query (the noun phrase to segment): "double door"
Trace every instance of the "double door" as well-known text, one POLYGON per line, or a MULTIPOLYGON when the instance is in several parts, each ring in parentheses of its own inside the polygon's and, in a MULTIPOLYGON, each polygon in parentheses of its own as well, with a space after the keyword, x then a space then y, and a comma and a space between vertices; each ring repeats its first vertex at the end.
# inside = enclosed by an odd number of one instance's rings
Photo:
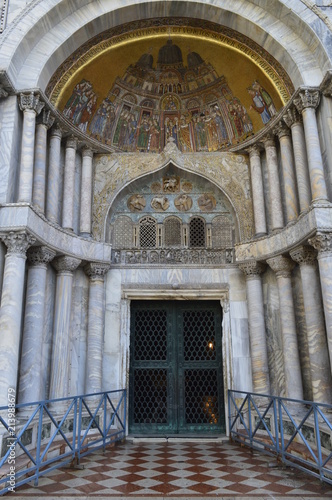
POLYGON ((222 314, 220 303, 212 301, 133 301, 131 312, 130 373, 129 394, 129 433, 136 434, 163 435, 197 433, 206 434, 224 432, 225 426, 222 362, 222 314))

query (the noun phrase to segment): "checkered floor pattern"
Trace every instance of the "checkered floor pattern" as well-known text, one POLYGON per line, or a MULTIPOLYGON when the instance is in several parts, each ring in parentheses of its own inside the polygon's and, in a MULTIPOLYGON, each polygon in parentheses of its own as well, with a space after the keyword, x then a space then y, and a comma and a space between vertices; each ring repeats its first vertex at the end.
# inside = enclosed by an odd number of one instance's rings
POLYGON ((66 468, 52 472, 41 479, 38 489, 29 484, 20 488, 15 495, 22 497, 43 498, 67 496, 92 497, 161 497, 165 496, 243 498, 251 497, 269 499, 277 497, 282 498, 332 498, 332 487, 299 471, 287 468, 283 469, 271 458, 230 443, 188 443, 172 442, 135 444, 126 441, 102 453, 91 454, 82 460, 83 470, 66 468))

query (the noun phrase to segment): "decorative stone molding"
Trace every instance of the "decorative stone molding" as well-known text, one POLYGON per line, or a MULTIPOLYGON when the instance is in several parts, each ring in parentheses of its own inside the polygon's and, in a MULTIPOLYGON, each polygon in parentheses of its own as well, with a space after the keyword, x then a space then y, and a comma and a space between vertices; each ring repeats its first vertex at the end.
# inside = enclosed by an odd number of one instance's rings
POLYGON ((32 92, 28 93, 30 94, 20 93, 19 98, 19 106, 21 111, 30 110, 34 111, 38 116, 45 104, 40 100, 40 96, 39 95, 32 92))
POLYGON ((86 157, 93 159, 94 153, 94 151, 90 148, 88 146, 84 146, 82 149, 82 156, 83 158, 86 157))
POLYGON ((286 277, 284 278, 290 277, 291 272, 295 266, 294 262, 288 258, 283 256, 278 256, 267 260, 267 263, 276 274, 277 278, 280 277, 286 277))
POLYGON ((291 133, 290 130, 286 124, 281 121, 275 126, 275 127, 273 130, 274 134, 278 136, 279 140, 280 139, 285 136, 290 136, 291 133))
POLYGON ((68 256, 60 256, 52 262, 53 267, 54 267, 59 274, 64 273, 73 273, 78 267, 81 264, 81 260, 68 256))
POLYGON ((142 250, 112 250, 112 264, 117 265, 161 265, 196 265, 218 265, 233 264, 233 249, 213 250, 212 249, 206 250, 163 248, 164 249, 142 250))
POLYGON ((313 237, 308 240, 309 244, 315 248, 318 252, 319 254, 326 253, 332 253, 332 234, 330 233, 317 232, 317 234, 313 237))
POLYGON ((283 119, 287 126, 287 127, 291 128, 294 124, 303 122, 302 121, 302 115, 300 114, 295 106, 291 106, 286 112, 283 116, 283 119))
POLYGON ((15 232, 11 231, 11 232, 1 235, 0 234, 0 238, 7 247, 7 253, 11 254, 15 254, 26 258, 26 253, 29 247, 33 245, 37 239, 30 234, 25 232, 15 232))
POLYGON ((8 97, 8 93, 0 84, 0 99, 3 98, 4 98, 8 97))
POLYGON ((249 260, 251 261, 244 262, 239 264, 239 269, 246 275, 247 279, 254 278, 261 275, 265 270, 266 269, 266 265, 264 263, 253 260, 249 260))
POLYGON ((52 127, 50 133, 52 138, 54 135, 55 137, 59 137, 61 139, 63 134, 63 130, 59 123, 54 123, 56 124, 52 127))
POLYGON ((51 115, 51 111, 44 108, 40 114, 37 119, 37 123, 38 125, 40 124, 44 125, 49 129, 52 127, 55 119, 56 118, 51 115))
POLYGON ((43 265, 45 266, 53 260, 56 255, 56 252, 46 246, 42 246, 38 247, 34 247, 29 249, 27 257, 28 259, 29 264, 33 266, 38 266, 43 265))
POLYGON ((109 271, 110 267, 110 265, 111 264, 90 262, 84 266, 84 271, 90 279, 90 280, 95 281, 103 281, 104 279, 105 274, 109 271))
POLYGON ((289 252, 292 259, 301 266, 302 265, 313 265, 316 263, 317 259, 317 252, 312 248, 310 246, 304 245, 305 246, 300 246, 294 249, 289 252))
POLYGON ((78 139, 74 136, 69 136, 67 139, 66 144, 66 148, 71 148, 76 150, 78 145, 78 139))
POLYGON ((319 90, 315 89, 304 89, 299 92, 298 96, 294 99, 294 103, 299 113, 303 113, 301 112, 306 108, 317 108, 319 104, 320 100, 320 94, 319 90))

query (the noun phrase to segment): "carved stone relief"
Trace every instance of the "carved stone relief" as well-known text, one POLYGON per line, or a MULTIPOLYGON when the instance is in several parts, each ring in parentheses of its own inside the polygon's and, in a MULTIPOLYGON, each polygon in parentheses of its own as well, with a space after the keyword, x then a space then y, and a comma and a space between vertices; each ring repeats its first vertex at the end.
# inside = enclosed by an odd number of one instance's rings
POLYGON ((180 211, 187 211, 191 209, 192 207, 193 202, 191 197, 186 194, 182 194, 175 199, 174 203, 176 208, 180 211))
POLYGON ((128 203, 128 208, 133 212, 138 212, 142 211, 145 207, 146 205, 146 201, 142 195, 136 194, 138 195, 133 195, 129 198, 128 203))

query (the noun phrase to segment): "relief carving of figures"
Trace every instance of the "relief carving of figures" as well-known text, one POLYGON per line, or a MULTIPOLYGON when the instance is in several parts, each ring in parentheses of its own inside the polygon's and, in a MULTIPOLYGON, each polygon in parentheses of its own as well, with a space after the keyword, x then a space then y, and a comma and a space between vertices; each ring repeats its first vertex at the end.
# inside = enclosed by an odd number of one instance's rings
POLYGON ((193 202, 191 198, 191 197, 186 194, 182 194, 175 199, 174 203, 176 208, 180 211, 187 211, 191 209, 193 202))
POLYGON ((151 207, 155 210, 160 211, 164 211, 168 209, 169 207, 169 202, 167 197, 163 196, 158 196, 160 197, 154 197, 151 202, 151 207))
POLYGON ((163 188, 164 192, 172 193, 180 191, 179 190, 180 183, 179 178, 175 177, 170 177, 168 178, 164 178, 163 181, 163 188))
POLYGON ((199 197, 198 201, 198 205, 201 210, 207 212, 205 211, 210 211, 215 209, 216 205, 216 200, 214 196, 210 194, 204 193, 203 195, 199 197))
POLYGON ((145 207, 146 206, 146 202, 145 198, 141 195, 137 195, 132 195, 129 199, 127 205, 129 209, 133 212, 138 212, 142 211, 145 207))

